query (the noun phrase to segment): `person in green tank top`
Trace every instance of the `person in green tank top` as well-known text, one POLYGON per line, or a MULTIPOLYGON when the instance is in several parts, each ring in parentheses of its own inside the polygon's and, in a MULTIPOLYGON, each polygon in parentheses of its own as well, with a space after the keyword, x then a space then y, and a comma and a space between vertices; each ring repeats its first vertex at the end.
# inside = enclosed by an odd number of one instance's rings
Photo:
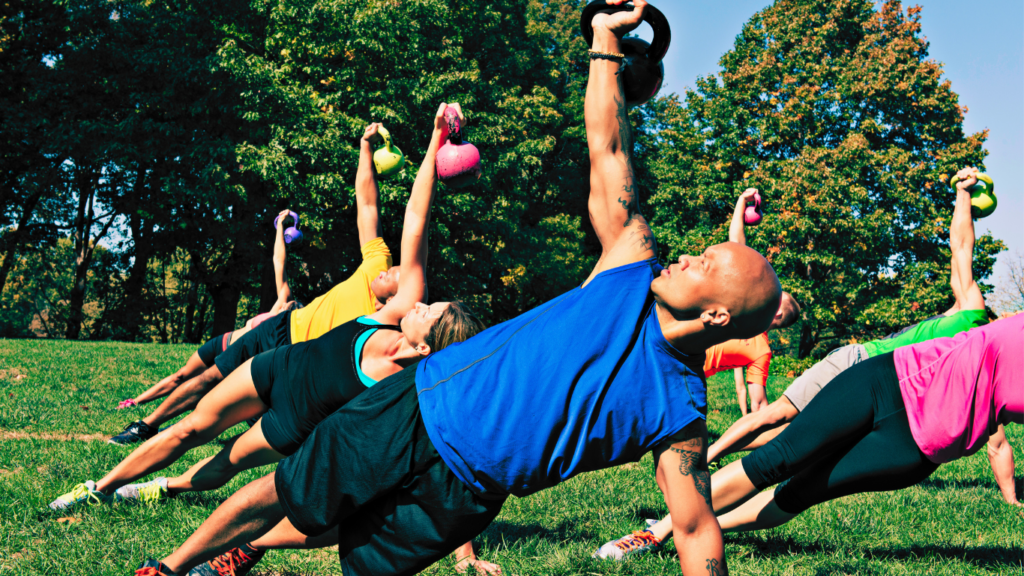
MULTIPOLYGON (((942 315, 935 316, 880 339, 860 344, 851 344, 835 350, 796 379, 780 398, 761 411, 750 414, 736 421, 719 440, 710 446, 708 452, 709 463, 731 453, 752 450, 763 445, 780 433, 784 426, 794 419, 826 384, 847 368, 868 358, 891 352, 898 348, 936 338, 947 337, 986 324, 988 320, 984 298, 972 272, 975 237, 971 209, 969 188, 977 181, 977 169, 969 166, 958 173, 960 180, 956 187, 956 201, 950 228, 951 270, 950 282, 955 299, 954 305, 942 315)), ((1012 494, 1012 474, 1005 474, 1005 469, 1013 470, 1012 454, 1007 458, 1007 450, 994 450, 999 457, 990 459, 997 479, 1001 478, 1000 489, 1004 494, 1012 494), (1002 485, 1009 476, 1010 488, 1002 485)))

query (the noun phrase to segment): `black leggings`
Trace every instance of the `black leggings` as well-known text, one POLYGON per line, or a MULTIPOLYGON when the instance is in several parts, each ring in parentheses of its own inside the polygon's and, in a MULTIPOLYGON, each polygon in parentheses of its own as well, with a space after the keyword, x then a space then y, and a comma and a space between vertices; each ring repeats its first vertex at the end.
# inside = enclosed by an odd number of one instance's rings
POLYGON ((783 432, 770 442, 742 459, 743 470, 759 490, 785 480, 775 491, 775 501, 779 508, 790 514, 798 514, 816 504, 855 493, 897 490, 913 485, 927 478, 939 466, 925 458, 912 436, 894 365, 893 354, 888 353, 854 365, 832 380, 808 405, 783 432))

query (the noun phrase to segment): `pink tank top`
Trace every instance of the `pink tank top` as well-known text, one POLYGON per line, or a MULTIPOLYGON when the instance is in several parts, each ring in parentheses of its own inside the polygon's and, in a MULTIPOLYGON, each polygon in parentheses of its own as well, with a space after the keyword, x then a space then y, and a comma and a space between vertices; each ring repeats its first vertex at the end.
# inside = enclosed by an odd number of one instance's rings
POLYGON ((277 314, 270 312, 259 314, 251 319, 251 329, 255 329, 262 323, 269 318, 277 314))
POLYGON ((936 463, 949 462, 978 451, 1000 424, 1015 423, 1024 425, 1024 313, 946 338, 939 338, 900 348, 894 351, 895 365, 912 433, 916 443, 929 460, 936 463))

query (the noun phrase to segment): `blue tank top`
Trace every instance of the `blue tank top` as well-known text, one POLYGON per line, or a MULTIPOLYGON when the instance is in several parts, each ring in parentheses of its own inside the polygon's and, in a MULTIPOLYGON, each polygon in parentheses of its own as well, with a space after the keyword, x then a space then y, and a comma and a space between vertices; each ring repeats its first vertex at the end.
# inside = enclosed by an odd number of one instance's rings
POLYGON ((662 268, 652 259, 602 272, 584 288, 577 288, 518 317, 484 331, 465 342, 452 345, 418 362, 416 381, 425 430, 439 453, 459 479, 481 494, 523 496, 552 486, 577 474, 635 461, 706 413, 706 386, 703 373, 704 354, 689 356, 675 349, 662 335, 650 284, 662 268))

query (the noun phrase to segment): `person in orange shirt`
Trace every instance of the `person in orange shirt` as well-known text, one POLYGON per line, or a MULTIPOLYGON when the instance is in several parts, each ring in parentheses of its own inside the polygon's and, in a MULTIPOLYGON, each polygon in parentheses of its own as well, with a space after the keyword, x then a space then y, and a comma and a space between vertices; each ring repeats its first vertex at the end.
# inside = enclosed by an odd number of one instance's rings
POLYGON ((706 351, 704 367, 705 376, 709 377, 719 372, 731 369, 735 371, 737 399, 743 416, 747 414, 747 388, 749 384, 750 398, 750 411, 756 411, 768 405, 766 388, 772 353, 767 332, 754 338, 743 340, 731 340, 714 346, 706 351), (746 378, 743 377, 743 368, 746 368, 746 378))

